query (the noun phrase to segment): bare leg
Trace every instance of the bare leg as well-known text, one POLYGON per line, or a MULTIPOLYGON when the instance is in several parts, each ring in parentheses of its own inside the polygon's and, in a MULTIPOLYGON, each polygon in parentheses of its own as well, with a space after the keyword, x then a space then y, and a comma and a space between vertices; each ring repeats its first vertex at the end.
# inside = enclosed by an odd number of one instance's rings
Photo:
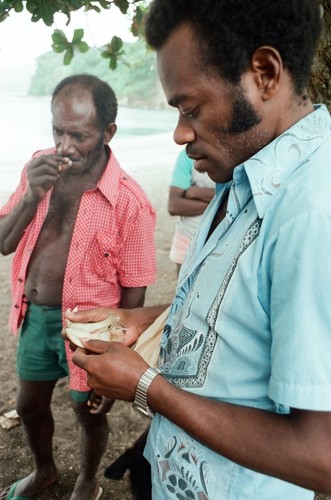
POLYGON ((74 490, 71 496, 70 500, 90 500, 96 497, 98 490, 98 485, 96 475, 103 455, 107 446, 109 434, 109 426, 106 414, 91 414, 90 409, 86 403, 80 403, 74 402, 73 407, 81 427, 81 467, 79 475, 76 481, 74 490))
POLYGON ((54 422, 50 407, 51 399, 56 381, 30 381, 20 380, 16 408, 26 435, 27 441, 32 453, 35 464, 35 470, 21 481, 17 487, 15 493, 16 496, 27 496, 29 497, 41 492, 57 480, 58 474, 53 458, 52 447, 52 442, 54 431, 54 422))

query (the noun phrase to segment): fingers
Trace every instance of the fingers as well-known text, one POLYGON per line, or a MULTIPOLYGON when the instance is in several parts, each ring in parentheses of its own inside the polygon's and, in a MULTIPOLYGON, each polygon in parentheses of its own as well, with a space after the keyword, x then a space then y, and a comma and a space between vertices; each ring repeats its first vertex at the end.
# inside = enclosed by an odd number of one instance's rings
POLYGON ((71 168, 73 164, 72 160, 66 157, 64 158, 63 158, 61 163, 59 163, 58 169, 59 167, 59 172, 63 173, 71 168))
POLYGON ((72 167, 73 162, 70 158, 59 155, 41 155, 31 161, 29 165, 28 170, 33 171, 46 172, 50 170, 54 170, 55 172, 59 172, 65 170, 67 170, 72 167))
MULTIPOLYGON (((134 318, 134 314, 132 310, 103 308, 97 308, 82 311, 68 310, 65 313, 67 320, 72 323, 80 323, 84 324, 101 322, 107 319, 111 316, 116 316, 116 322, 122 324, 125 334, 120 337, 122 339, 116 338, 117 341, 120 341, 125 345, 130 347, 136 342, 139 335, 136 325, 133 320, 134 318)), ((97 327, 95 331, 91 330, 92 334, 98 332, 97 327)))
POLYGON ((72 167, 72 160, 67 157, 63 157, 60 155, 42 155, 32 160, 29 165, 27 170, 30 186, 39 186, 50 185, 50 187, 55 183, 61 172, 65 171, 72 167))
POLYGON ((76 348, 73 355, 72 360, 74 364, 83 369, 87 370, 88 360, 88 356, 86 350, 82 348, 76 348))
POLYGON ((91 358, 95 356, 92 355, 98 355, 102 354, 111 350, 112 344, 111 342, 108 342, 96 340, 90 340, 84 341, 84 339, 80 339, 85 348, 77 347, 75 345, 75 349, 72 360, 74 364, 88 371, 88 365, 91 358))
POLYGON ((73 363, 82 368, 88 371, 92 364, 99 360, 99 355, 107 353, 111 355, 113 360, 117 362, 122 359, 123 356, 127 356, 129 354, 134 352, 131 349, 118 342, 109 342, 97 340, 90 340, 84 341, 84 337, 81 341, 85 348, 78 347, 75 351, 72 359, 73 363))
POLYGON ((87 404, 90 408, 90 413, 97 414, 104 414, 109 413, 109 412, 113 405, 115 401, 114 399, 110 399, 102 396, 96 395, 88 401, 87 404))
POLYGON ((114 342, 108 343, 100 341, 93 341, 89 340, 85 345, 89 350, 78 348, 73 355, 72 362, 87 372, 87 382, 90 388, 94 389, 98 394, 113 399, 119 399, 129 401, 133 399, 136 390, 137 382, 148 366, 142 357, 131 349, 118 342, 114 342), (109 348, 104 352, 93 353, 90 349, 104 349, 103 343, 109 348))
POLYGON ((90 413, 98 413, 100 409, 102 402, 102 396, 99 395, 93 390, 90 395, 90 397, 88 401, 87 402, 87 406, 91 407, 90 408, 90 413))
POLYGON ((75 323, 77 322, 82 323, 98 322, 108 318, 108 317, 114 309, 104 308, 95 308, 97 309, 92 309, 80 311, 66 311, 65 316, 71 321, 75 323))
POLYGON ((123 345, 130 347, 134 345, 137 342, 138 338, 137 330, 133 327, 129 327, 126 331, 126 332, 121 341, 123 345))
POLYGON ((94 340, 81 338, 80 340, 84 346, 86 350, 90 352, 90 353, 101 354, 106 352, 110 350, 111 348, 111 342, 107 342, 102 340, 94 340))

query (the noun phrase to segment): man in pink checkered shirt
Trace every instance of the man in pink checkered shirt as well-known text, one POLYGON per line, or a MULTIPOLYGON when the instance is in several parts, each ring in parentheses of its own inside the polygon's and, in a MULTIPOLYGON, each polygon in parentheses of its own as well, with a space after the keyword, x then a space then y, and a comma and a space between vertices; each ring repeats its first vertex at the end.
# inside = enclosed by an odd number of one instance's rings
POLYGON ((144 304, 146 286, 155 282, 156 266, 154 236, 156 214, 143 190, 127 173, 122 170, 108 144, 116 132, 117 99, 110 86, 92 75, 69 76, 58 84, 52 95, 52 123, 55 148, 36 152, 23 169, 19 186, 0 212, 0 252, 5 255, 15 252, 12 267, 12 305, 9 322, 13 333, 20 332, 17 360, 19 380, 17 407, 35 462, 35 471, 7 489, 15 496, 32 497, 57 480, 58 472, 52 455, 53 419, 50 407, 53 390, 59 378, 69 375, 73 407, 82 430, 81 468, 70 500, 88 500, 100 498, 102 490, 97 484, 96 473, 107 444, 109 431, 106 413, 110 410, 112 401, 97 397, 87 385, 85 372, 71 363, 72 353, 61 336, 65 310, 74 308, 111 307, 135 308, 144 304))

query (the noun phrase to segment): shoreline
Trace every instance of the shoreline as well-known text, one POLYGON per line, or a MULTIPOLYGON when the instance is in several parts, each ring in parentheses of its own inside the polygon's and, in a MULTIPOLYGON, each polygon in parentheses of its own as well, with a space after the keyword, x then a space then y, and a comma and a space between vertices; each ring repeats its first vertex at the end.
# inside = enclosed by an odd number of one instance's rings
MULTIPOLYGON (((122 168, 139 182, 145 191, 149 191, 153 192, 153 183, 162 181, 168 184, 177 155, 181 148, 173 142, 172 133, 167 132, 163 133, 143 136, 134 136, 126 138, 114 138, 110 145, 122 168)), ((21 171, 26 161, 28 161, 35 150, 33 148, 30 153, 24 159, 22 154, 14 158, 0 161, 0 176, 2 180, 0 190, 0 207, 4 204, 15 189, 19 181, 21 171)), ((50 146, 44 145, 42 149, 50 146)))

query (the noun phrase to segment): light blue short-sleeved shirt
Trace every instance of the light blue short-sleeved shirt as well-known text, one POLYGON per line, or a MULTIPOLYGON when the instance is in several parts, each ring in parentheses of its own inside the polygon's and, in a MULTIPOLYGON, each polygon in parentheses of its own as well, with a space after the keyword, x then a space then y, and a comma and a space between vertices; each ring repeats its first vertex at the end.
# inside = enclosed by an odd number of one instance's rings
MULTIPOLYGON (((310 410, 331 411, 331 318, 330 295, 331 271, 331 151, 330 116, 325 106, 317 106, 314 112, 301 120, 246 162, 235 169, 232 181, 226 185, 217 185, 216 196, 207 209, 181 269, 176 295, 162 339, 160 367, 165 377, 174 384, 193 393, 226 402, 288 414, 291 407, 310 410), (206 242, 211 222, 223 197, 229 189, 228 214, 206 242)), ((153 419, 145 453, 152 466, 153 499, 240 500, 305 500, 314 498, 314 493, 283 481, 247 469, 210 450, 163 417, 157 414, 153 419)))

